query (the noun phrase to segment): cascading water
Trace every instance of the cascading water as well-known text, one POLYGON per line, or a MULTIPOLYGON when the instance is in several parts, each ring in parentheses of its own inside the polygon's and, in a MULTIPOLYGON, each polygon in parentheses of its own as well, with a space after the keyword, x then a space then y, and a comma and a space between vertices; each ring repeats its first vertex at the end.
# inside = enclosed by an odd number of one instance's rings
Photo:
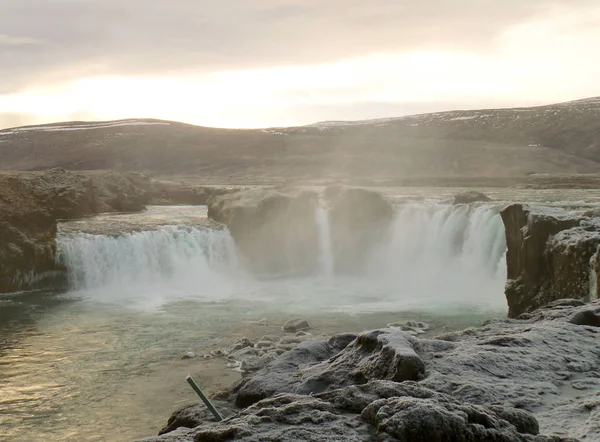
POLYGON ((506 244, 503 224, 496 207, 488 204, 464 206, 455 206, 419 203, 402 205, 397 208, 387 241, 371 260, 371 275, 393 281, 398 291, 404 296, 426 299, 455 299, 457 303, 501 299, 506 276, 505 256, 506 244))
POLYGON ((331 229, 328 210, 323 204, 319 204, 316 211, 315 218, 317 226, 319 239, 319 266, 322 276, 329 277, 333 276, 334 262, 331 238, 331 229))
POLYGON ((227 230, 200 229, 177 226, 165 226, 155 230, 135 232, 118 236, 96 235, 82 233, 59 236, 57 240, 59 253, 58 259, 67 266, 70 286, 76 290, 101 291, 104 297, 111 293, 116 297, 126 292, 128 297, 137 292, 139 296, 147 298, 158 293, 162 299, 170 293, 174 293, 214 300, 223 295, 231 285, 230 278, 238 268, 234 241, 227 230))
POLYGON ((325 308, 358 311, 420 307, 465 306, 500 306, 504 303, 503 290, 506 270, 504 256, 506 248, 503 225, 496 206, 488 205, 454 206, 429 203, 413 203, 398 205, 386 240, 367 257, 367 270, 363 274, 347 276, 334 275, 334 256, 332 250, 332 229, 327 208, 319 205, 314 217, 319 237, 319 273, 316 278, 266 280, 253 278, 242 270, 233 239, 228 231, 178 226, 168 226, 116 236, 69 233, 58 237, 59 259, 67 266, 71 288, 95 300, 154 306, 178 299, 189 298, 208 301, 232 299, 261 300, 273 305, 286 305, 291 308, 325 308))

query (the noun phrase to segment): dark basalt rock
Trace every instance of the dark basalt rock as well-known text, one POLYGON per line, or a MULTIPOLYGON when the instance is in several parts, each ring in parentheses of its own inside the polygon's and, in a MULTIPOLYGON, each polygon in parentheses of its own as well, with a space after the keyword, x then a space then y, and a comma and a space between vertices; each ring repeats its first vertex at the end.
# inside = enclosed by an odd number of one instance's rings
POLYGON ((572 316, 569 321, 572 324, 585 326, 600 327, 600 310, 585 310, 577 313, 572 316))
POLYGON ((56 253, 55 238, 57 230, 57 220, 79 218, 100 212, 135 211, 143 209, 147 201, 147 193, 140 183, 147 178, 137 174, 121 174, 113 172, 88 174, 75 173, 60 169, 53 169, 45 172, 33 173, 13 173, 0 176, 0 293, 35 288, 54 288, 65 283, 64 270, 56 261, 56 253))
POLYGON ((532 207, 520 204, 513 204, 502 210, 501 215, 505 226, 507 245, 507 282, 505 292, 509 308, 509 317, 518 317, 524 313, 531 312, 549 303, 562 298, 573 298, 588 302, 594 296, 597 289, 594 285, 590 290, 591 281, 597 280, 599 266, 595 266, 600 244, 600 229, 597 225, 598 221, 556 208, 532 207))
POLYGON ((311 327, 307 320, 300 318, 296 318, 298 319, 293 319, 286 322, 282 327, 283 331, 288 332, 296 332, 300 331, 309 330, 311 327))

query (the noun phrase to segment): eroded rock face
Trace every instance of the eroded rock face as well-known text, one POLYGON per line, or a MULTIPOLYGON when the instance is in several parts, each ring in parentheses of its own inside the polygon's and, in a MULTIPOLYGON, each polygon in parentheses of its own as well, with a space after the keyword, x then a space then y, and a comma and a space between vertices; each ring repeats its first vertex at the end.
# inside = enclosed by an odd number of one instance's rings
POLYGON ((367 190, 338 187, 331 187, 324 191, 329 207, 332 247, 335 271, 339 274, 355 274, 363 270, 367 259, 376 247, 385 239, 391 222, 393 218, 393 207, 381 194, 367 190))
POLYGON ((313 192, 294 190, 264 190, 256 189, 216 197, 209 201, 208 214, 211 219, 224 224, 229 228, 239 250, 245 261, 246 267, 260 274, 310 274, 316 272, 318 265, 318 232, 315 216, 319 196, 313 192))
POLYGON ((455 205, 464 204, 470 204, 478 202, 488 202, 492 200, 488 196, 481 192, 475 191, 468 191, 459 194, 455 196, 453 204, 455 205))
POLYGON ((100 212, 135 211, 143 209, 147 201, 147 193, 141 183, 147 179, 137 174, 100 173, 86 174, 73 173, 62 169, 54 169, 46 172, 36 173, 15 173, 0 175, 0 292, 6 292, 41 287, 54 287, 63 283, 62 269, 55 261, 55 249, 56 221, 60 219, 74 219, 100 212))
POLYGON ((520 204, 513 204, 504 209, 501 214, 506 229, 507 249, 507 283, 505 292, 509 307, 509 317, 516 317, 526 312, 530 312, 560 298, 572 298, 586 300, 597 298, 594 282, 597 278, 598 268, 595 264, 600 243, 600 228, 594 218, 589 218, 554 208, 531 207, 520 204))
POLYGON ((328 213, 334 269, 336 274, 355 274, 362 271, 370 254, 386 237, 393 214, 392 206, 382 195, 367 190, 338 187, 329 187, 322 196, 315 192, 298 189, 276 190, 252 189, 214 197, 209 200, 209 218, 228 226, 248 268, 259 274, 313 274, 321 270, 320 253, 320 227, 316 218, 320 203, 328 213))

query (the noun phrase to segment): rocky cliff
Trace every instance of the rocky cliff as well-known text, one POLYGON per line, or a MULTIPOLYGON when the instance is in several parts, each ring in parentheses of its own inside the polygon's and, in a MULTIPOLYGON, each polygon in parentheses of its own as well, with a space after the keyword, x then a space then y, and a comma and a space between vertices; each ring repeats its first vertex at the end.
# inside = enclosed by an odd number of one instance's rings
POLYGON ((148 200, 146 189, 141 184, 147 179, 136 174, 121 174, 112 172, 88 174, 78 174, 59 169, 55 169, 42 173, 0 174, 0 292, 4 292, 42 287, 51 287, 60 283, 61 270, 55 261, 55 247, 56 221, 60 219, 74 219, 101 212, 111 212, 138 211, 143 209, 148 200))
POLYGON ((587 301, 597 299, 596 286, 598 267, 598 248, 600 244, 600 223, 593 213, 579 213, 556 208, 548 208, 515 204, 505 208, 501 214, 505 226, 507 243, 507 282, 505 292, 509 307, 509 317, 516 317, 524 313, 529 312, 560 298, 573 298, 587 301))
POLYGON ((85 173, 76 173, 60 169, 53 169, 45 172, 0 173, 0 293, 35 288, 50 288, 62 285, 63 269, 55 262, 55 249, 56 221, 64 219, 75 219, 103 212, 131 212, 143 210, 148 203, 179 204, 205 204, 209 197, 223 192, 219 190, 153 180, 141 174, 98 171, 85 173))

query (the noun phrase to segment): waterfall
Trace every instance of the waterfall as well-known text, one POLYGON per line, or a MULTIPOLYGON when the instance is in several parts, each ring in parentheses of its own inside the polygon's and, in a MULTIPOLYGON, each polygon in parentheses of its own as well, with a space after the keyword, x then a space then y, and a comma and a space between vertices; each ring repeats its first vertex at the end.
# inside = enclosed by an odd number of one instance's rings
POLYGON ((164 297, 164 293, 175 292, 213 299, 217 299, 224 294, 224 289, 231 285, 231 278, 238 266, 238 262, 234 242, 227 230, 198 229, 180 226, 165 226, 158 229, 129 233, 119 236, 97 235, 82 233, 69 234, 57 237, 59 261, 67 267, 70 286, 73 290, 102 291, 103 296, 116 297, 126 292, 128 297, 135 291, 142 297, 157 293, 164 297))
POLYGON ((319 266, 322 276, 329 277, 333 276, 334 262, 331 240, 331 229, 328 209, 323 204, 319 204, 316 211, 315 217, 318 233, 319 255, 319 266))
POLYGON ((409 295, 435 298, 447 296, 461 300, 501 297, 506 277, 505 255, 506 247, 504 228, 498 209, 490 204, 452 206, 433 203, 412 203, 398 206, 389 233, 387 241, 371 260, 371 274, 394 281, 399 290, 409 295))
POLYGON ((362 311, 379 308, 392 309, 408 306, 468 306, 504 303, 503 289, 506 277, 504 228, 496 206, 488 204, 455 206, 424 202, 398 205, 384 241, 366 253, 367 268, 361 274, 335 275, 332 247, 333 226, 326 206, 319 206, 314 215, 318 236, 318 277, 298 279, 252 277, 242 266, 230 231, 180 226, 167 226, 115 236, 68 231, 57 236, 58 258, 67 268, 71 288, 94 300, 156 306, 175 299, 196 299, 212 301, 227 299, 267 300, 271 304, 293 302, 309 305, 346 306, 347 310, 362 311))

